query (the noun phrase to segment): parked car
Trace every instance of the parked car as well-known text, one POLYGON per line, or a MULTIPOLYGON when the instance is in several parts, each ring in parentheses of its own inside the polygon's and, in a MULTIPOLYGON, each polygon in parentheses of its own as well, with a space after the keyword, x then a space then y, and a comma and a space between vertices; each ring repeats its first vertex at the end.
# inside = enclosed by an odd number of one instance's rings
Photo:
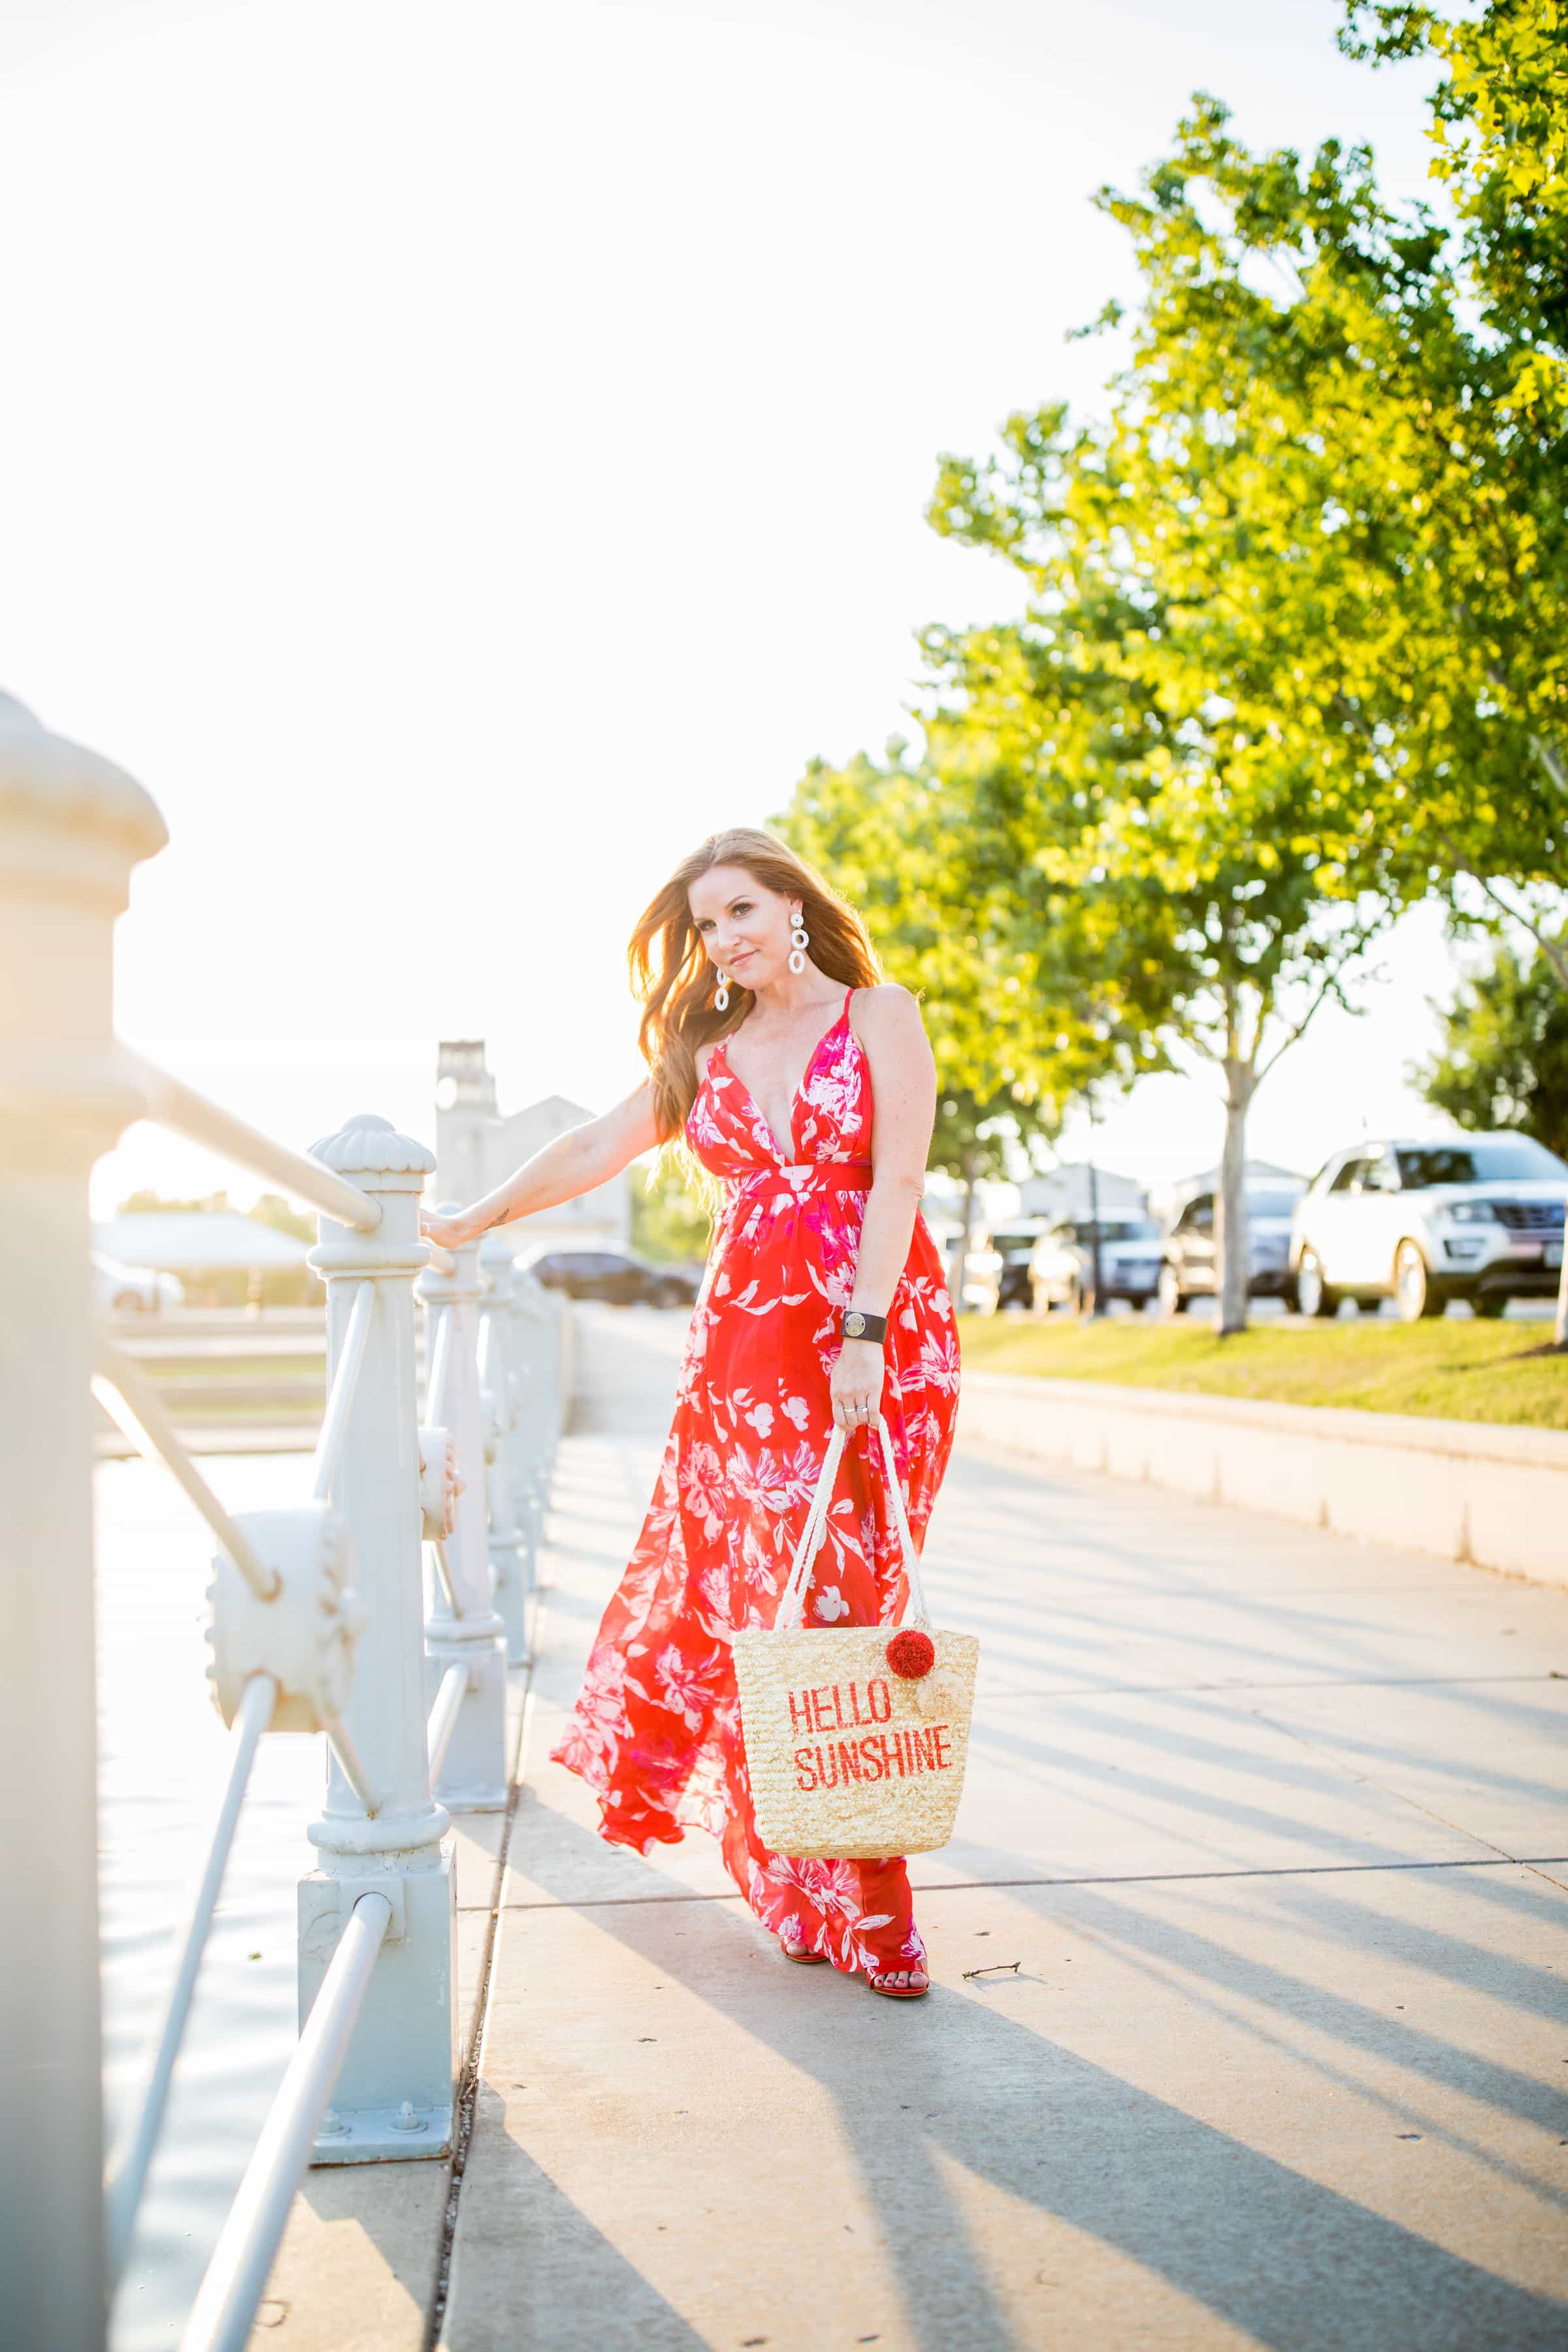
POLYGON ((646 1304, 662 1307, 694 1304, 700 1283, 700 1270, 672 1265, 658 1265, 621 1250, 544 1250, 529 1261, 526 1267, 545 1287, 560 1290, 571 1298, 596 1300, 617 1305, 646 1304))
POLYGON ((147 1313, 184 1305, 186 1295, 184 1285, 172 1273, 130 1266, 97 1252, 92 1255, 94 1294, 99 1311, 147 1313))
MULTIPOLYGON (((1080 1308, 1092 1295, 1095 1219, 1066 1217, 1050 1226, 1035 1244, 1029 1264, 1032 1305, 1037 1313, 1047 1313, 1058 1303, 1080 1308)), ((1142 1307, 1154 1293, 1162 1262, 1159 1228, 1149 1215, 1130 1211, 1102 1213, 1099 1220, 1101 1296, 1104 1300, 1121 1298, 1142 1307)))
POLYGON ((1290 1256, 1301 1311, 1313 1316, 1331 1316, 1345 1297, 1365 1305, 1392 1295, 1405 1320, 1442 1314, 1450 1297, 1468 1298, 1481 1316, 1500 1316, 1510 1297, 1550 1296, 1557 1291, 1562 1263, 1568 1164, 1537 1141, 1506 1131, 1444 1142, 1393 1139, 1363 1143, 1334 1154, 1297 1204, 1290 1256))
POLYGON ((1001 1309, 1012 1306, 1028 1307, 1032 1305, 1031 1257, 1036 1244, 1045 1227, 1045 1220, 1034 1218, 992 1228, 987 1238, 989 1248, 998 1258, 996 1306, 1001 1309))
MULTIPOLYGON (((1194 1296, 1215 1294, 1218 1281, 1215 1196, 1212 1191, 1198 1193, 1185 1204, 1166 1237, 1159 1279, 1159 1295, 1163 1311, 1169 1315, 1184 1312, 1194 1296)), ((1294 1300, 1290 1252, 1293 1213, 1298 1194, 1279 1186, 1252 1186, 1245 1193, 1248 1246, 1247 1297, 1274 1296, 1294 1300)))
POLYGON ((968 1251, 962 1251, 962 1236, 953 1235, 948 1249, 948 1278, 956 1311, 992 1315, 997 1311, 1003 1289, 1004 1261, 988 1231, 982 1229, 973 1233, 968 1251))

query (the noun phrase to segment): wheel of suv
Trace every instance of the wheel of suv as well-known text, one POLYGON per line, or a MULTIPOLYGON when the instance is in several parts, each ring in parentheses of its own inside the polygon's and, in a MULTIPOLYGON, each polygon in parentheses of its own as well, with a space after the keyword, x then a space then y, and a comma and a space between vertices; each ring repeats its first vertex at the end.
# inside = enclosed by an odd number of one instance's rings
POLYGON ((1416 1242, 1407 1239, 1399 1244, 1394 1264, 1394 1297, 1400 1317, 1407 1322, 1443 1315, 1447 1300, 1434 1289, 1425 1256, 1416 1242))
POLYGON ((1337 1314, 1342 1295, 1329 1286, 1324 1278, 1321 1263, 1310 1248, 1302 1251, 1296 1276, 1297 1308, 1305 1317, 1328 1319, 1337 1314))
POLYGON ((1494 1292, 1479 1293, 1472 1301, 1474 1314, 1484 1319, 1500 1319, 1504 1314, 1509 1301, 1506 1295, 1494 1292))
POLYGON ((1188 1297, 1182 1291, 1179 1275, 1175 1267, 1167 1264, 1162 1266, 1158 1279, 1157 1293, 1161 1313, 1171 1316, 1186 1312, 1189 1305, 1188 1297))

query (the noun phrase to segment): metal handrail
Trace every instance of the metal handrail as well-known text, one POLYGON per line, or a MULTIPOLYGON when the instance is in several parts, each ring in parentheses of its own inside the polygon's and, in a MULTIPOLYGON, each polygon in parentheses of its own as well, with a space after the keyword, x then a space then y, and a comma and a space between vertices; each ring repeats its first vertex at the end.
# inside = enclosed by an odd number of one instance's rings
POLYGON ((224 1507, 194 1463, 151 1386, 129 1359, 100 1335, 95 1350, 98 1368, 90 1382, 94 1395, 146 1459, 167 1468, 212 1530, 223 1550, 260 1601, 273 1600, 280 1587, 277 1571, 268 1566, 224 1507))
POLYGON ((374 1233, 382 1221, 379 1204, 360 1189, 311 1158, 276 1141, 122 1044, 118 1046, 119 1062, 128 1079, 144 1097, 149 1118, 278 1183, 319 1212, 359 1232, 374 1233))
POLYGON ((374 1820, 381 1811, 383 1796, 371 1780, 341 1717, 331 1715, 323 1719, 323 1730, 329 1746, 345 1778, 364 1809, 367 1818, 374 1820))
POLYGON ((431 1778, 434 1783, 445 1760, 469 1685, 468 1672, 462 1664, 448 1666, 443 1676, 429 1715, 427 1729, 427 1750, 431 1778))
POLYGON ((426 1418, 433 1424, 445 1426, 444 1412, 451 1316, 450 1308, 444 1306, 437 1310, 434 1338, 429 1343, 426 1373, 426 1418))
POLYGON ((443 1597, 454 1616, 461 1613, 444 1538, 432 1538, 431 1549, 436 1566, 437 1579, 443 1597))
MULTIPOLYGON (((262 1733, 324 1732, 335 1760, 312 1839, 319 1861, 300 1880, 299 1969, 307 2025, 221 2234, 185 2335, 190 2352, 242 2347, 340 2070, 353 2103, 317 2151, 327 2162, 437 2154, 452 2118, 452 2029, 458 2000, 449 1920, 452 1867, 446 1806, 428 1783, 433 1745, 458 1805, 489 1803, 504 1769, 505 1645, 498 1613, 474 1358, 472 1255, 420 1242, 416 1199, 433 1162, 426 1147, 366 1112, 311 1152, 290 1150, 114 1038, 109 1019, 112 932, 135 866, 167 840, 155 807, 132 777, 42 728, 19 704, 0 694, 0 1048, 8 1105, 27 1122, 2 1265, 21 1377, 0 1421, 0 1448, 23 1549, 50 1567, 20 1585, 5 1705, 20 1737, 39 1753, 67 1742, 70 1762, 49 1809, 15 1805, 16 1881, 30 1903, 29 1934, 12 1939, 17 2016, 33 2022, 48 2063, 20 2068, 6 2126, 25 2157, 4 2221, 6 2262, 22 2251, 0 2328, 31 2343, 102 2347, 107 2310, 103 2239, 122 2284, 191 2022, 262 1733), (68 1955, 93 1948, 93 1829, 90 1517, 80 1490, 89 1465, 83 1376, 140 1452, 167 1468, 216 1538, 214 1686, 232 1729, 216 1819, 178 1937, 161 2015, 104 2187, 98 2002, 68 1955), (82 1209, 94 1161, 138 1118, 148 1118, 237 1163, 314 1210, 323 1222, 311 1261, 329 1290, 331 1378, 307 1504, 250 1515, 225 1508, 171 1423, 169 1398, 90 1329, 82 1209), (435 1392, 450 1400, 466 1497, 450 1560, 437 1549, 436 1580, 466 1602, 429 1630, 420 1603, 414 1275, 422 1265, 454 1293, 435 1392), (39 1031, 25 990, 42 949, 49 975, 49 1021, 39 1031), (437 1664, 434 1721, 424 1707, 421 1651, 437 1664), (399 1957, 377 1979, 376 1954, 392 1938, 399 1957)), ((542 1496, 554 1431, 549 1412, 505 1435, 507 1493, 542 1496)), ((488 1362, 511 1394, 526 1360, 543 1391, 553 1373, 513 1310, 488 1330, 488 1362)))
POLYGON ((342 1935, 206 2271, 180 2343, 180 2352, 244 2352, 297 2188, 325 2112, 394 1911, 384 1894, 370 1893, 358 1899, 342 1935))
POLYGON ((346 1435, 349 1416, 367 1347, 375 1300, 375 1285, 368 1280, 362 1284, 350 1316, 315 1451, 312 1498, 323 1502, 330 1497, 346 1435))
MULTIPOLYGON (((292 2195, 321 2122, 394 1912, 385 1895, 362 1896, 346 1926, 222 2231, 181 2342, 184 2352, 242 2352, 286 2222, 292 2195)), ((229 1774, 147 2073, 146 2089, 106 2183, 106 2218, 111 2281, 123 2273, 257 1748, 280 1696, 273 1676, 258 1673, 248 1680, 233 1720, 229 1774)), ((102 1337, 96 1349, 95 1394, 145 1455, 168 1468, 210 1527, 224 1551, 258 1599, 273 1598, 280 1581, 207 1486, 141 1370, 102 1337)), ((143 1090, 163 1121, 215 1148, 242 1148, 242 1158, 361 1232, 380 1223, 380 1206, 321 1166, 279 1148, 147 1065, 143 1090)), ((342 1335, 312 1466, 312 1499, 326 1502, 334 1486, 376 1315, 377 1285, 361 1284, 342 1335)), ((454 1663, 443 1673, 426 1723, 426 1751, 432 1785, 442 1770, 473 1682, 469 1668, 454 1663)), ((426 1393, 433 1421, 445 1413, 453 1370, 454 1318, 450 1305, 441 1306, 430 1343, 426 1393)), ((321 1717, 329 1745, 370 1820, 382 1803, 340 1716, 321 1717)), ((487 1377, 499 1333, 489 1308, 475 1328, 476 1372, 487 1377)), ((433 1544, 437 1578, 454 1613, 460 1613, 444 1543, 433 1544)), ((456 1260, 427 1243, 437 1268, 451 1272, 456 1260)))
POLYGON ((205 1861, 190 1905, 186 1929, 159 2031, 153 2042, 142 2097, 109 2172, 106 2187, 106 2226, 111 2285, 121 2273, 166 2106, 168 2093, 259 1740, 271 1719, 279 1690, 272 1676, 259 1673, 247 1681, 231 1727, 229 1771, 205 1861))

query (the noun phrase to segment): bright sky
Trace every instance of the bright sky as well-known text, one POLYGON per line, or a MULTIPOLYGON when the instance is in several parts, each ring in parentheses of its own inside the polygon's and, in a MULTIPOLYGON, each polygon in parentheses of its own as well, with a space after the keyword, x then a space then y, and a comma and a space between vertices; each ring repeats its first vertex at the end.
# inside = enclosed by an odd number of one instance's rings
MULTIPOLYGON (((484 1035, 508 1109, 552 1090, 600 1108, 640 1077, 623 956, 630 923, 676 857, 710 828, 776 813, 812 753, 838 759, 904 730, 918 676, 914 630, 1015 608, 1003 568, 937 541, 921 520, 939 450, 984 447, 1008 411, 1060 393, 1092 407, 1109 351, 1063 339, 1129 280, 1122 238, 1087 201, 1100 182, 1133 183, 1196 86, 1219 92, 1255 143, 1370 137, 1392 188, 1426 186, 1418 79, 1351 67, 1332 48, 1335 0, 747 0, 695 5, 373 0, 41 0, 0 13, 0 300, 7 328, 0 426, 11 460, 0 614, 7 689, 138 775, 164 810, 173 846, 140 875, 120 934, 119 1019, 127 1037, 246 1116, 300 1145, 365 1108, 429 1137, 437 1038, 484 1035)), ((1398 940, 1362 1021, 1330 1016, 1258 1097, 1254 1151, 1306 1169, 1365 1124, 1433 1124, 1401 1082, 1452 968, 1436 925, 1398 940)), ((1157 1080, 1106 1122, 1106 1159, 1158 1178, 1214 1154, 1219 1119, 1204 1086, 1157 1080)), ((133 1187, 258 1189, 187 1147, 137 1127, 99 1171, 100 1210, 133 1187)))

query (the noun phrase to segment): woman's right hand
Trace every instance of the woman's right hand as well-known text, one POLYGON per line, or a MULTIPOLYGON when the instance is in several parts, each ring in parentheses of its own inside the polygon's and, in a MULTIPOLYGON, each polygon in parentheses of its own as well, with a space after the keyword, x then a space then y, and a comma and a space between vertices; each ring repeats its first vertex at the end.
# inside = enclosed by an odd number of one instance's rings
POLYGON ((475 1231, 468 1220, 462 1213, 449 1219, 422 1208, 419 1213, 419 1229, 421 1237, 448 1251, 458 1249, 475 1238, 475 1231))

